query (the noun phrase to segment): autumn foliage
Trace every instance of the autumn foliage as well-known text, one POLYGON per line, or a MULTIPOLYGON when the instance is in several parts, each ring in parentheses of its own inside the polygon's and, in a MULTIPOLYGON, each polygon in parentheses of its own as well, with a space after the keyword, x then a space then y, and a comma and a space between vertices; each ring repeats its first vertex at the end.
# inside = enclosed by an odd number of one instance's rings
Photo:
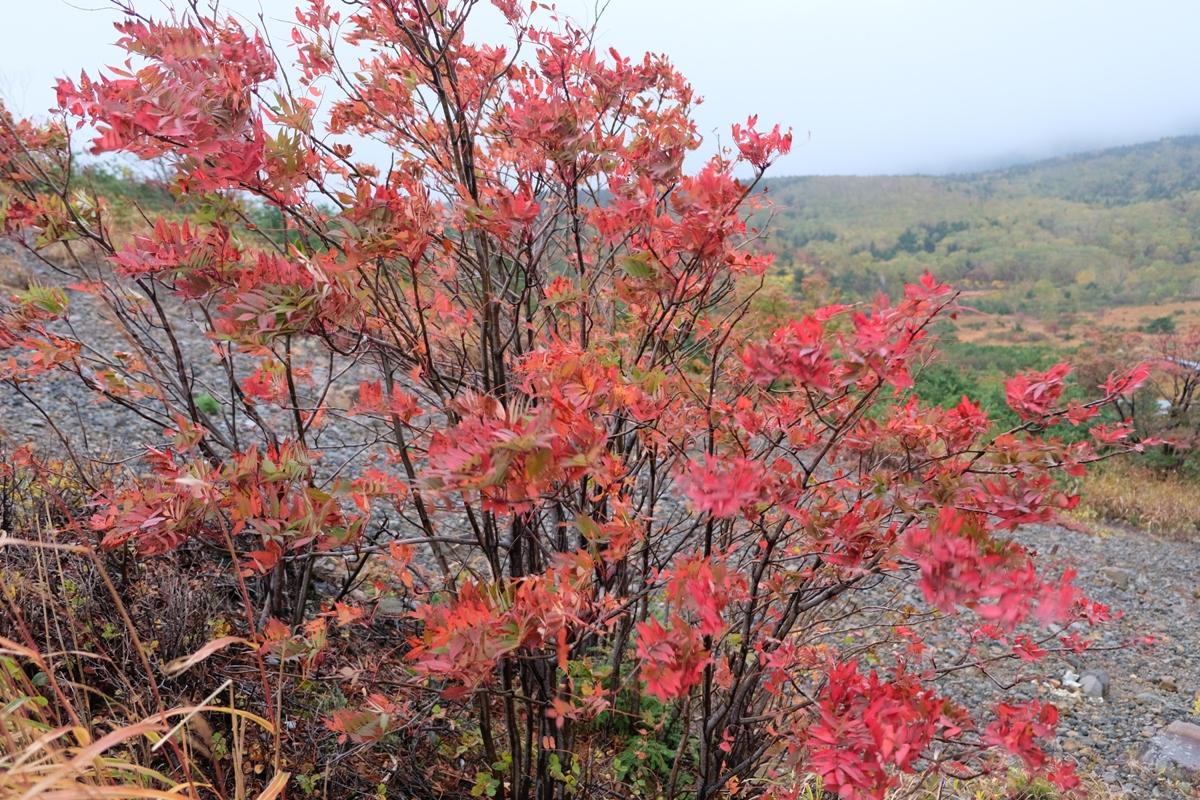
POLYGON ((10 298, 0 318, 0 378, 19 387, 54 372, 72 374, 95 398, 163 431, 129 471, 95 486, 90 513, 71 528, 80 542, 150 560, 184 550, 229 564, 231 595, 264 685, 249 688, 267 710, 283 696, 274 682, 322 676, 346 701, 323 716, 327 744, 365 758, 400 735, 424 748, 407 765, 432 797, 480 793, 500 798, 800 796, 814 774, 838 798, 880 798, 905 774, 967 779, 1016 760, 1069 788, 1075 777, 1041 749, 1057 718, 1053 706, 1010 699, 989 709, 966 708, 938 688, 945 673, 1088 646, 1080 627, 1106 617, 1060 570, 1044 575, 1009 532, 1074 504, 1059 477, 1132 444, 1114 419, 1067 444, 1055 431, 1087 425, 1146 377, 1143 370, 1111 375, 1091 400, 1064 402, 1065 365, 1011 379, 1006 397, 1024 424, 999 432, 971 399, 940 409, 912 394, 912 375, 935 355, 930 324, 955 311, 955 292, 928 275, 895 298, 765 320, 755 305, 772 260, 756 248, 763 172, 792 145, 790 133, 749 120, 732 128, 731 147, 686 170, 699 145, 692 88, 664 57, 597 49, 591 33, 545 7, 493 0, 509 34, 503 45, 472 40, 474 2, 310 0, 297 11, 288 53, 231 18, 208 18, 191 7, 157 20, 130 13, 118 27, 128 63, 58 83, 59 112, 47 123, 0 117, 0 227, 34 255, 63 247, 71 292, 90 293, 110 308, 130 344, 108 353, 70 335, 68 294, 42 285, 10 298), (137 231, 113 230, 104 199, 77 190, 72 161, 76 148, 166 162, 176 176, 172 190, 203 213, 147 219, 137 231), (651 789, 622 787, 607 763, 633 734, 670 742, 670 755, 651 789), (389 646, 345 665, 327 651, 332 630, 367 635, 384 600, 408 609, 389 646), (924 645, 919 621, 932 613, 961 616, 965 655, 952 663, 924 645), (203 364, 177 344, 181 326, 199 326, 209 344, 203 364), (330 592, 329 564, 369 577, 356 593, 330 592), (248 203, 277 212, 278 232, 249 223, 248 203), (267 657, 301 665, 275 675, 267 657))

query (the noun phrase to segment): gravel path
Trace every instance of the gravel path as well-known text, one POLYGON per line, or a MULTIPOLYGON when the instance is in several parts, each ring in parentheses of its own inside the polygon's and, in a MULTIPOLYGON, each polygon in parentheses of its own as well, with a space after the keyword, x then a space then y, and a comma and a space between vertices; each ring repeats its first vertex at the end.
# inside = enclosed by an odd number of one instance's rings
POLYGON ((1200 701, 1200 547, 1197 543, 1164 541, 1136 531, 1089 533, 1048 526, 1029 526, 1018 535, 1022 542, 1052 559, 1059 558, 1078 569, 1078 583, 1093 599, 1108 604, 1119 617, 1100 628, 1099 649, 1082 655, 1073 672, 1104 670, 1110 680, 1106 698, 1092 698, 1053 684, 1061 681, 1066 667, 1054 674, 1051 660, 1034 665, 1044 671, 1041 692, 1062 711, 1060 750, 1078 762, 1081 772, 1100 778, 1117 795, 1132 799, 1200 797, 1200 787, 1179 770, 1155 768, 1139 763, 1138 757, 1155 734, 1166 725, 1177 720, 1200 722, 1195 712, 1200 701), (1153 638, 1153 644, 1121 646, 1147 635, 1153 638))

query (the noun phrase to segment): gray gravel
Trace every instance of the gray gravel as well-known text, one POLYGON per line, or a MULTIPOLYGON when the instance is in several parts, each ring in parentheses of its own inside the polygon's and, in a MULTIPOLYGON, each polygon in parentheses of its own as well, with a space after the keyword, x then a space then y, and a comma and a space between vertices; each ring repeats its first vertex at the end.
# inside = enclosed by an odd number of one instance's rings
MULTIPOLYGON (((1160 540, 1137 531, 1096 534, 1047 525, 1029 525, 1016 533, 1017 540, 1041 554, 1041 568, 1071 566, 1079 572, 1076 582, 1090 598, 1110 606, 1116 619, 1090 630, 1095 635, 1094 648, 1082 654, 1059 654, 1034 662, 1009 663, 986 674, 976 668, 950 674, 942 686, 947 693, 970 706, 985 707, 1008 695, 1052 702, 1060 711, 1059 737, 1051 751, 1076 763, 1079 773, 1105 783, 1113 796, 1137 800, 1193 797, 1200 785, 1182 769, 1147 766, 1138 760, 1152 736, 1174 720, 1199 721, 1194 713, 1200 690, 1200 549, 1195 544, 1160 540)), ((940 619, 925 630, 929 644, 944 651, 943 663, 951 663, 961 650, 969 616, 940 619)))
MULTIPOLYGON (((1197 786, 1189 776, 1177 770, 1146 767, 1137 760, 1151 736, 1174 720, 1198 721, 1195 713, 1200 697, 1200 548, 1196 543, 1165 541, 1134 530, 1101 535, 1045 526, 1029 526, 1018 535, 1025 544, 1047 554, 1054 553, 1079 570, 1078 582, 1092 598, 1108 605, 1121 616, 1101 627, 1099 646, 1114 648, 1085 653, 1077 660, 1077 673, 1103 670, 1110 679, 1107 698, 1081 697, 1045 683, 1040 690, 1062 711, 1060 751, 1077 761, 1081 771, 1100 778, 1116 792, 1132 799, 1191 797, 1197 786), (1151 636, 1154 643, 1129 645, 1132 640, 1151 636)), ((1062 671, 1043 675, 1043 680, 1062 679, 1062 671)), ((1049 668, 1049 660, 1035 666, 1049 668)))

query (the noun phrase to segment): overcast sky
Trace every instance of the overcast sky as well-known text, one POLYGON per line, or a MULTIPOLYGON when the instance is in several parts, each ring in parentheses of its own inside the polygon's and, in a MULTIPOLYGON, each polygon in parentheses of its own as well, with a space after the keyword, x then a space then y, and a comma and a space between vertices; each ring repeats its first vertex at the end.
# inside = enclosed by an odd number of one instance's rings
MULTIPOLYGON (((727 135, 728 124, 752 114, 793 127, 798 144, 791 156, 776 167, 775 174, 856 174, 952 171, 1028 160, 1037 157, 1200 132, 1200 1, 1186 0, 611 0, 600 24, 602 42, 630 55, 650 50, 668 53, 706 101, 697 114, 702 133, 727 135)), ((4 0, 4 25, 0 32, 0 93, 20 113, 41 113, 52 104, 54 77, 117 61, 111 14, 101 0, 4 0)), ((294 0, 224 0, 230 11, 288 20, 294 0)), ((590 18, 595 0, 560 0, 559 7, 577 17, 590 18)), ((140 0, 138 8, 152 10, 162 0, 140 0)), ((476 34, 488 35, 486 18, 476 34)))

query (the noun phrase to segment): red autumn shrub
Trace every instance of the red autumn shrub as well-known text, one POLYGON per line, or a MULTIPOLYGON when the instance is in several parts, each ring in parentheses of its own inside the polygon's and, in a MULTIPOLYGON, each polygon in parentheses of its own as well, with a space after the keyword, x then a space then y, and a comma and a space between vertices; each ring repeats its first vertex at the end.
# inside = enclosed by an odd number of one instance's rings
MULTIPOLYGON (((376 744, 401 727, 415 738, 453 714, 461 745, 442 767, 500 798, 600 796, 615 779, 595 754, 615 751, 633 722, 671 741, 671 767, 658 777, 661 795, 797 797, 813 772, 840 798, 880 798, 904 772, 969 778, 1014 756, 1070 785, 1071 773, 1049 762, 1038 741, 1054 729, 1054 708, 1011 701, 989 710, 966 709, 938 689, 946 672, 908 622, 930 610, 963 616, 965 658, 1030 659, 1082 643, 1059 627, 1104 616, 1061 575, 1042 575, 1008 531, 1073 504, 1054 476, 1077 471, 1098 452, 1052 435, 1129 392, 1144 373, 1112 377, 1092 403, 1060 404, 1066 366, 1012 380, 1007 397, 1025 424, 999 433, 970 399, 944 410, 913 397, 911 373, 933 355, 929 324, 954 309, 955 292, 928 275, 898 298, 775 320, 766 334, 754 302, 770 265, 748 220, 763 203, 759 179, 792 142, 788 133, 735 124, 733 143, 690 174, 683 161, 698 148, 692 88, 665 58, 596 50, 591 33, 538 7, 494 0, 512 35, 505 46, 471 40, 470 2, 367 0, 345 6, 312 0, 297 11, 288 70, 263 36, 226 17, 130 18, 118 27, 131 65, 58 84, 61 115, 46 125, 0 117, 3 231, 35 254, 66 246, 71 286, 108 308, 123 337, 119 350, 73 338, 66 295, 39 287, 13 297, 0 319, 3 380, 19 385, 65 371, 100 400, 165 432, 128 479, 99 486, 89 526, 103 548, 125 548, 147 558, 198 542, 233 559, 244 591, 246 635, 285 659, 293 647, 317 670, 329 622, 352 632, 368 618, 314 576, 332 561, 377 562, 364 603, 388 596, 409 604, 415 633, 383 658, 402 659, 407 680, 371 684, 361 670, 327 671, 357 703, 328 717, 329 738, 376 744), (167 162, 190 212, 148 219, 143 231, 114 232, 105 199, 76 190, 71 147, 78 128, 90 128, 90 149, 167 162), (252 209, 274 213, 279 231, 252 224, 252 209), (203 332, 202 351, 181 346, 185 327, 203 332), (387 150, 386 162, 357 156, 366 141, 387 150), (915 591, 871 594, 884 582, 915 591)), ((1121 431, 1103 430, 1103 447, 1122 448, 1121 431)))

